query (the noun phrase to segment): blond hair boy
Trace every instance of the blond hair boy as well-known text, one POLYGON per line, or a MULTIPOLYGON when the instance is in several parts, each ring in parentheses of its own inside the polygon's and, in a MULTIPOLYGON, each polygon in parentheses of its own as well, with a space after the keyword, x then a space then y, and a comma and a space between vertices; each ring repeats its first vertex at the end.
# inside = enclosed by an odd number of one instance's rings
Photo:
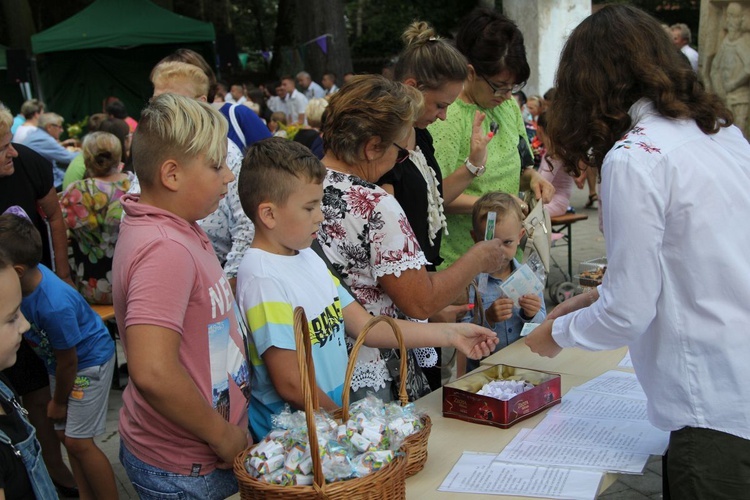
MULTIPOLYGON (((503 348, 519 339, 524 324, 528 322, 541 323, 546 316, 546 312, 543 295, 529 294, 518 299, 518 306, 514 306, 514 301, 503 294, 500 286, 520 265, 515 257, 520 241, 524 234, 523 222, 524 216, 518 199, 506 193, 491 192, 484 195, 475 202, 472 213, 472 226, 471 235, 475 242, 483 241, 489 212, 496 212, 496 219, 494 237, 502 242, 501 250, 503 258, 501 264, 497 271, 488 274, 486 290, 481 291, 485 315, 485 326, 493 329, 499 338, 495 351, 503 348)), ((475 369, 479 366, 479 361, 471 360, 463 360, 459 356, 457 363, 458 374, 475 369)), ((478 311, 471 310, 461 321, 471 322, 478 311)), ((469 301, 474 302, 474 289, 470 293, 469 301)))
POLYGON ((227 192, 227 184, 235 178, 225 164, 227 123, 223 116, 205 103, 170 93, 155 97, 143 112, 131 146, 134 166, 141 183, 141 195, 127 195, 121 200, 125 215, 113 259, 114 304, 119 331, 128 357, 131 382, 124 391, 120 422, 121 445, 120 458, 136 490, 167 494, 181 491, 193 498, 225 498, 238 490, 231 468, 232 459, 248 445, 247 414, 248 369, 245 357, 245 341, 236 321, 233 294, 206 235, 196 222, 214 211, 227 192))
POLYGON ((160 62, 152 71, 150 80, 155 87, 154 96, 164 93, 173 93, 186 95, 186 91, 182 89, 187 89, 190 96, 203 102, 207 102, 207 97, 210 85, 208 77, 201 69, 194 65, 177 61, 160 62))

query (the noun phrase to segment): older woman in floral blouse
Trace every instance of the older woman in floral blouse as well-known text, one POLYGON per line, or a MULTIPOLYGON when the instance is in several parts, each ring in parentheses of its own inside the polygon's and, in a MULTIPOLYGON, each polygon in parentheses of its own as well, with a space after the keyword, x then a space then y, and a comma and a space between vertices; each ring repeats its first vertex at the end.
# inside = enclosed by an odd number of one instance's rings
MULTIPOLYGON (((474 246, 450 268, 438 273, 428 273, 425 267, 427 262, 407 218, 397 200, 374 183, 410 153, 403 147, 422 106, 422 94, 417 89, 374 75, 356 76, 331 98, 322 129, 325 153, 323 161, 328 170, 324 183, 323 213, 326 218, 317 237, 326 255, 359 302, 370 314, 425 319, 452 303, 478 273, 497 269, 499 262, 500 240, 482 242, 474 246)), ((369 391, 377 391, 381 397, 389 398, 392 377, 386 365, 393 353, 363 348, 358 357, 352 384, 355 399, 369 391)), ((415 350, 416 356, 410 355, 407 388, 411 400, 430 391, 426 380, 416 365, 430 366, 435 364, 436 354, 432 348, 415 350)))

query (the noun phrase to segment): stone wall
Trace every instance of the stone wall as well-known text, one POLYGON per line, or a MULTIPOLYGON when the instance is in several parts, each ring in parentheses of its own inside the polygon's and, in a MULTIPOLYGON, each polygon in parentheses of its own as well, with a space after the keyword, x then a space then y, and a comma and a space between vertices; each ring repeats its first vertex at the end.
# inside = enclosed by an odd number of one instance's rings
POLYGON ((531 69, 531 75, 524 92, 528 95, 543 94, 554 85, 554 79, 561 51, 570 32, 584 19, 591 14, 591 0, 503 0, 503 13, 517 23, 524 37, 528 61, 531 69))
POLYGON ((750 1, 701 0, 701 8, 699 49, 699 72, 707 88, 719 95, 734 113, 736 125, 742 129, 746 137, 750 136, 750 125, 748 121, 750 105, 750 1))

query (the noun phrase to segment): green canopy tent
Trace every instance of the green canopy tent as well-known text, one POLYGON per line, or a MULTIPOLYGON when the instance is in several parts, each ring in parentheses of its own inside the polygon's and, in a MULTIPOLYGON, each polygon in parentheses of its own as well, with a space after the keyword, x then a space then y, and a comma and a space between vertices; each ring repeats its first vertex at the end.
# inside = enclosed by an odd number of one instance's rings
POLYGON ((148 0, 97 0, 87 8, 66 20, 32 37, 32 49, 36 56, 43 97, 49 109, 63 116, 69 121, 78 121, 88 115, 102 111, 102 103, 107 97, 115 96, 124 102, 130 115, 137 118, 152 92, 148 77, 152 68, 161 58, 180 47, 192 48, 212 61, 215 36, 213 25, 175 14, 154 4, 148 0))

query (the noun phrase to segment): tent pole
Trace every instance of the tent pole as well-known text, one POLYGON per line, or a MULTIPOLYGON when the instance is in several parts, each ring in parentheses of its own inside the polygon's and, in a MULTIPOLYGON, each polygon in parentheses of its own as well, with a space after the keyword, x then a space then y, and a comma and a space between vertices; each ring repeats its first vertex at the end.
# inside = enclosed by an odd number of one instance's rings
POLYGON ((213 40, 211 43, 213 51, 213 55, 214 63, 213 65, 216 71, 217 76, 217 80, 222 80, 223 78, 221 72, 221 67, 219 63, 219 57, 216 44, 216 40, 213 40))
POLYGON ((40 82, 37 64, 37 60, 35 56, 31 56, 31 79, 37 96, 40 101, 44 102, 44 98, 40 82))

